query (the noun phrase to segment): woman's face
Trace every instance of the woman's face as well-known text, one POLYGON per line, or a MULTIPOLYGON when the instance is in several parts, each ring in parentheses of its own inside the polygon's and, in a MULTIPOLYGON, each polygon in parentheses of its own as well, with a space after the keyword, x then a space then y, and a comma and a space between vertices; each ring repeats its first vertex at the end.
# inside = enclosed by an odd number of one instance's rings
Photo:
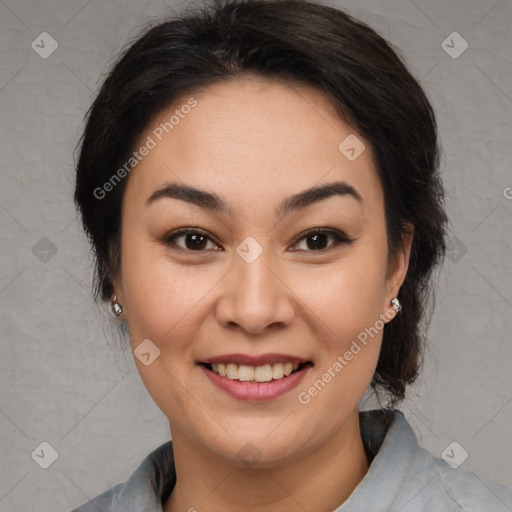
POLYGON ((248 456, 270 466, 312 451, 334 436, 357 412, 358 403, 372 379, 381 346, 382 326, 395 314, 389 302, 397 294, 407 268, 409 245, 389 266, 383 195, 369 147, 351 127, 341 121, 327 97, 313 88, 245 77, 208 88, 185 98, 160 114, 138 142, 140 160, 130 173, 123 201, 122 220, 121 270, 115 283, 117 296, 126 313, 135 363, 148 392, 170 421, 171 429, 191 444, 236 463, 248 456), (178 228, 201 230, 199 234, 185 232, 172 236, 178 228), (334 186, 323 193, 308 192, 329 184, 334 186), (190 187, 198 191, 181 193, 172 187, 190 187), (225 365, 229 376, 221 376, 225 365), (298 366, 290 376, 282 376, 298 366))

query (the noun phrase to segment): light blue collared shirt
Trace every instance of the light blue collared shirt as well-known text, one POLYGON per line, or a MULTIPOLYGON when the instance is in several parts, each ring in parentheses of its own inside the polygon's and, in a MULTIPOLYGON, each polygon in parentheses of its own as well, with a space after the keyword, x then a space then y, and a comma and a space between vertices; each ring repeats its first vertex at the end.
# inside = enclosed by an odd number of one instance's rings
MULTIPOLYGON (((361 434, 365 449, 371 463, 369 470, 346 501, 332 512, 512 512, 512 489, 482 478, 460 467, 454 468, 443 460, 435 457, 419 446, 415 435, 401 411, 379 409, 360 412, 361 434)), ((71 512, 163 512, 163 505, 171 493, 176 481, 172 441, 168 441, 149 454, 126 482, 117 485, 71 512)))

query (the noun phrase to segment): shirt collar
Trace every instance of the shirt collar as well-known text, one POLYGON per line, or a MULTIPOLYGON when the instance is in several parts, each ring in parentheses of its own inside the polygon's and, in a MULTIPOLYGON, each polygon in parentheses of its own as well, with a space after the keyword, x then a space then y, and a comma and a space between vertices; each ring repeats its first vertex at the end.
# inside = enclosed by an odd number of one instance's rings
POLYGON ((366 475, 359 483, 346 501, 332 512, 366 512, 370 510, 374 512, 386 512, 392 509, 394 504, 401 495, 404 483, 422 449, 419 447, 416 436, 401 411, 381 409, 360 413, 362 439, 366 449, 373 448, 374 456, 366 475))

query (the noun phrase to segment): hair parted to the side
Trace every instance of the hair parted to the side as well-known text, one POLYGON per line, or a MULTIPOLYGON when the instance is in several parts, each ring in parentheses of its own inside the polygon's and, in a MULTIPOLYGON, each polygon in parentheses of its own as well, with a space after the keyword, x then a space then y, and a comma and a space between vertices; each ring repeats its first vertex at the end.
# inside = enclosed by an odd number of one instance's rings
POLYGON ((128 176, 100 200, 94 194, 130 157, 140 136, 156 115, 179 99, 219 82, 250 74, 293 83, 309 84, 326 93, 342 118, 363 136, 371 146, 384 195, 389 257, 400 250, 406 224, 415 226, 408 272, 398 297, 404 309, 384 329, 382 347, 372 386, 376 392, 383 389, 391 394, 387 403, 393 405, 404 398, 406 385, 416 380, 423 354, 428 304, 432 297, 433 272, 444 257, 447 219, 444 209, 444 192, 439 173, 439 150, 435 115, 426 95, 391 45, 368 26, 336 8, 305 0, 214 0, 174 18, 150 27, 124 50, 104 81, 86 117, 86 125, 78 147, 75 201, 95 256, 95 297, 107 300, 114 294, 112 278, 119 270, 121 203, 128 176))

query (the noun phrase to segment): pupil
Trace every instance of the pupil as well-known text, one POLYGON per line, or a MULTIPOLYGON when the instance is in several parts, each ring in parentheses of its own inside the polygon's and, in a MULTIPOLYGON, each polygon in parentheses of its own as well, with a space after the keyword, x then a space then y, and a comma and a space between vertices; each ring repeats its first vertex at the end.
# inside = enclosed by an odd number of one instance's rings
POLYGON ((195 250, 204 248, 206 237, 200 234, 196 234, 192 233, 194 234, 188 234, 186 237, 186 245, 188 249, 195 249, 195 250), (193 242, 190 247, 188 242, 192 240, 193 242))
POLYGON ((320 243, 320 245, 318 242, 318 238, 320 237, 324 237, 324 243, 327 236, 326 234, 317 234, 308 237, 308 248, 311 249, 323 249, 325 248, 325 244, 320 243), (309 243, 309 240, 313 239, 317 240, 312 244, 309 243), (319 247, 319 245, 322 246, 323 247, 319 247))

